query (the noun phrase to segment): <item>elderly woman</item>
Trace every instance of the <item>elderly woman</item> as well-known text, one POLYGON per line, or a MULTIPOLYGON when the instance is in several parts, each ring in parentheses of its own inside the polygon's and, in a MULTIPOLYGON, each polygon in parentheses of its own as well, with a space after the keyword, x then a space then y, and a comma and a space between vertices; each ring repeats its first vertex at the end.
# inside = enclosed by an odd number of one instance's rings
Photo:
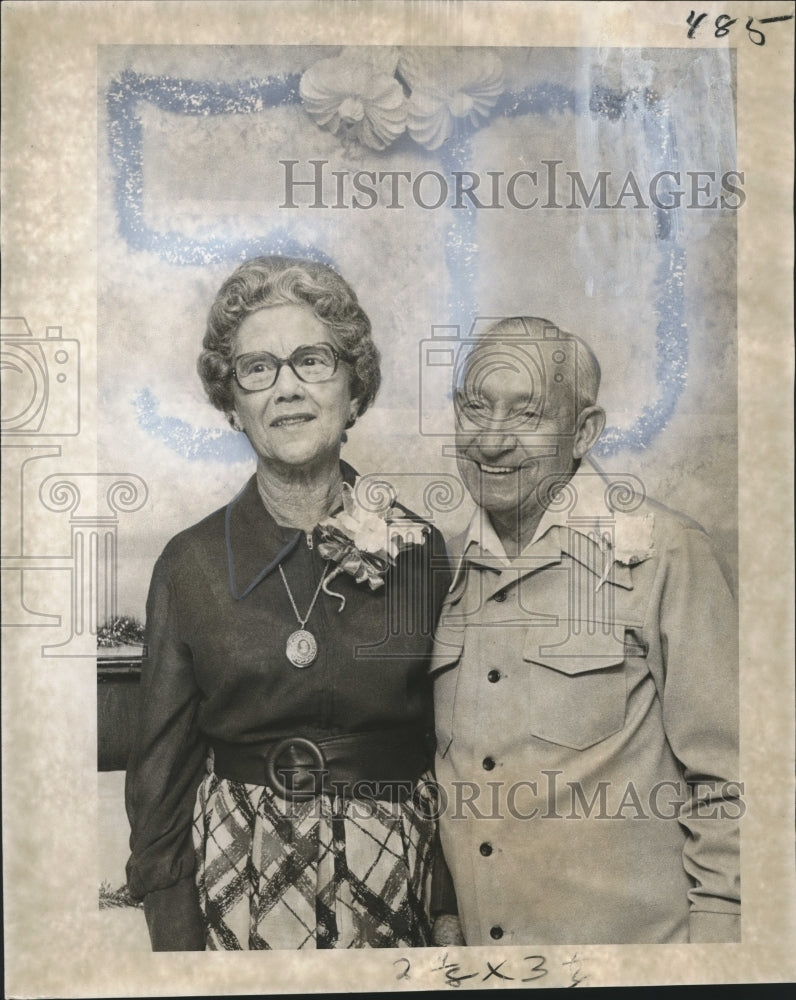
POLYGON ((339 458, 346 432, 373 401, 381 377, 368 319, 350 287, 332 268, 304 260, 265 256, 245 262, 224 282, 210 311, 198 369, 211 402, 248 438, 257 456, 256 473, 229 504, 171 540, 155 565, 147 606, 147 651, 142 676, 140 723, 127 777, 127 803, 132 832, 128 882, 132 895, 143 899, 153 950, 309 948, 418 946, 429 942, 428 886, 436 828, 424 774, 428 763, 431 699, 427 670, 432 631, 449 579, 440 534, 397 505, 379 516, 357 506, 356 473, 339 458))

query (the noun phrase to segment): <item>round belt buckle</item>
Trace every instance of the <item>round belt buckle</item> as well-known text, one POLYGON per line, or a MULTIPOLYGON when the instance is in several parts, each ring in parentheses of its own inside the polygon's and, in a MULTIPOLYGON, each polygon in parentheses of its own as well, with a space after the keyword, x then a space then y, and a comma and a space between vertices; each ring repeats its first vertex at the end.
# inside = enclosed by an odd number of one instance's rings
POLYGON ((314 741, 301 737, 288 737, 277 743, 268 754, 266 761, 266 774, 270 787, 282 798, 288 800, 306 800, 314 798, 318 790, 295 790, 287 786, 279 777, 277 771, 277 762, 283 751, 290 747, 306 750, 314 762, 318 766, 306 768, 314 774, 322 774, 326 769, 326 762, 321 748, 314 741))

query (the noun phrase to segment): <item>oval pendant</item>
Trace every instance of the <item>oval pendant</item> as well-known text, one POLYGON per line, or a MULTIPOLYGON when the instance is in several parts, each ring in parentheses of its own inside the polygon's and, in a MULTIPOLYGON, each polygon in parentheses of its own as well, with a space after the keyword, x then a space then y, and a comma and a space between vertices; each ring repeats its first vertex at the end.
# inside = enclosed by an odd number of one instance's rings
POLYGON ((316 640, 312 633, 303 628, 292 633, 288 638, 286 645, 286 654, 291 663, 298 668, 304 668, 313 663, 317 655, 318 648, 316 640))

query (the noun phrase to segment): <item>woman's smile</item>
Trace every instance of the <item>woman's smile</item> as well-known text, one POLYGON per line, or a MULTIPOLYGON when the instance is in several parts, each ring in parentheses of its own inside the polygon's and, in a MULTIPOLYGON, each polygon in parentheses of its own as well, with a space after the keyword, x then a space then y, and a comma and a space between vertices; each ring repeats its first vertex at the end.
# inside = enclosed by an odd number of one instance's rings
POLYGON ((292 428, 305 425, 308 422, 316 419, 315 415, 310 413, 299 413, 295 414, 287 414, 277 417, 271 422, 270 426, 276 428, 292 428))

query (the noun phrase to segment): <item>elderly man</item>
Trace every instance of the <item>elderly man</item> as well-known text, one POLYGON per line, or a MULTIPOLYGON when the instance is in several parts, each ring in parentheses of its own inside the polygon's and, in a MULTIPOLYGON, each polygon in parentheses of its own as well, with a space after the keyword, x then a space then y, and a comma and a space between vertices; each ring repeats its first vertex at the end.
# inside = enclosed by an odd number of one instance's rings
POLYGON ((457 457, 462 479, 478 506, 466 531, 452 546, 458 565, 437 632, 433 663, 437 736, 436 774, 442 796, 441 839, 456 893, 436 892, 437 941, 451 941, 456 910, 467 945, 740 941, 738 821, 743 811, 737 772, 738 672, 734 602, 706 536, 697 524, 647 499, 637 478, 608 482, 585 457, 604 429, 604 411, 596 404, 600 375, 597 361, 586 344, 540 318, 524 317, 499 320, 476 341, 456 381, 457 457))

